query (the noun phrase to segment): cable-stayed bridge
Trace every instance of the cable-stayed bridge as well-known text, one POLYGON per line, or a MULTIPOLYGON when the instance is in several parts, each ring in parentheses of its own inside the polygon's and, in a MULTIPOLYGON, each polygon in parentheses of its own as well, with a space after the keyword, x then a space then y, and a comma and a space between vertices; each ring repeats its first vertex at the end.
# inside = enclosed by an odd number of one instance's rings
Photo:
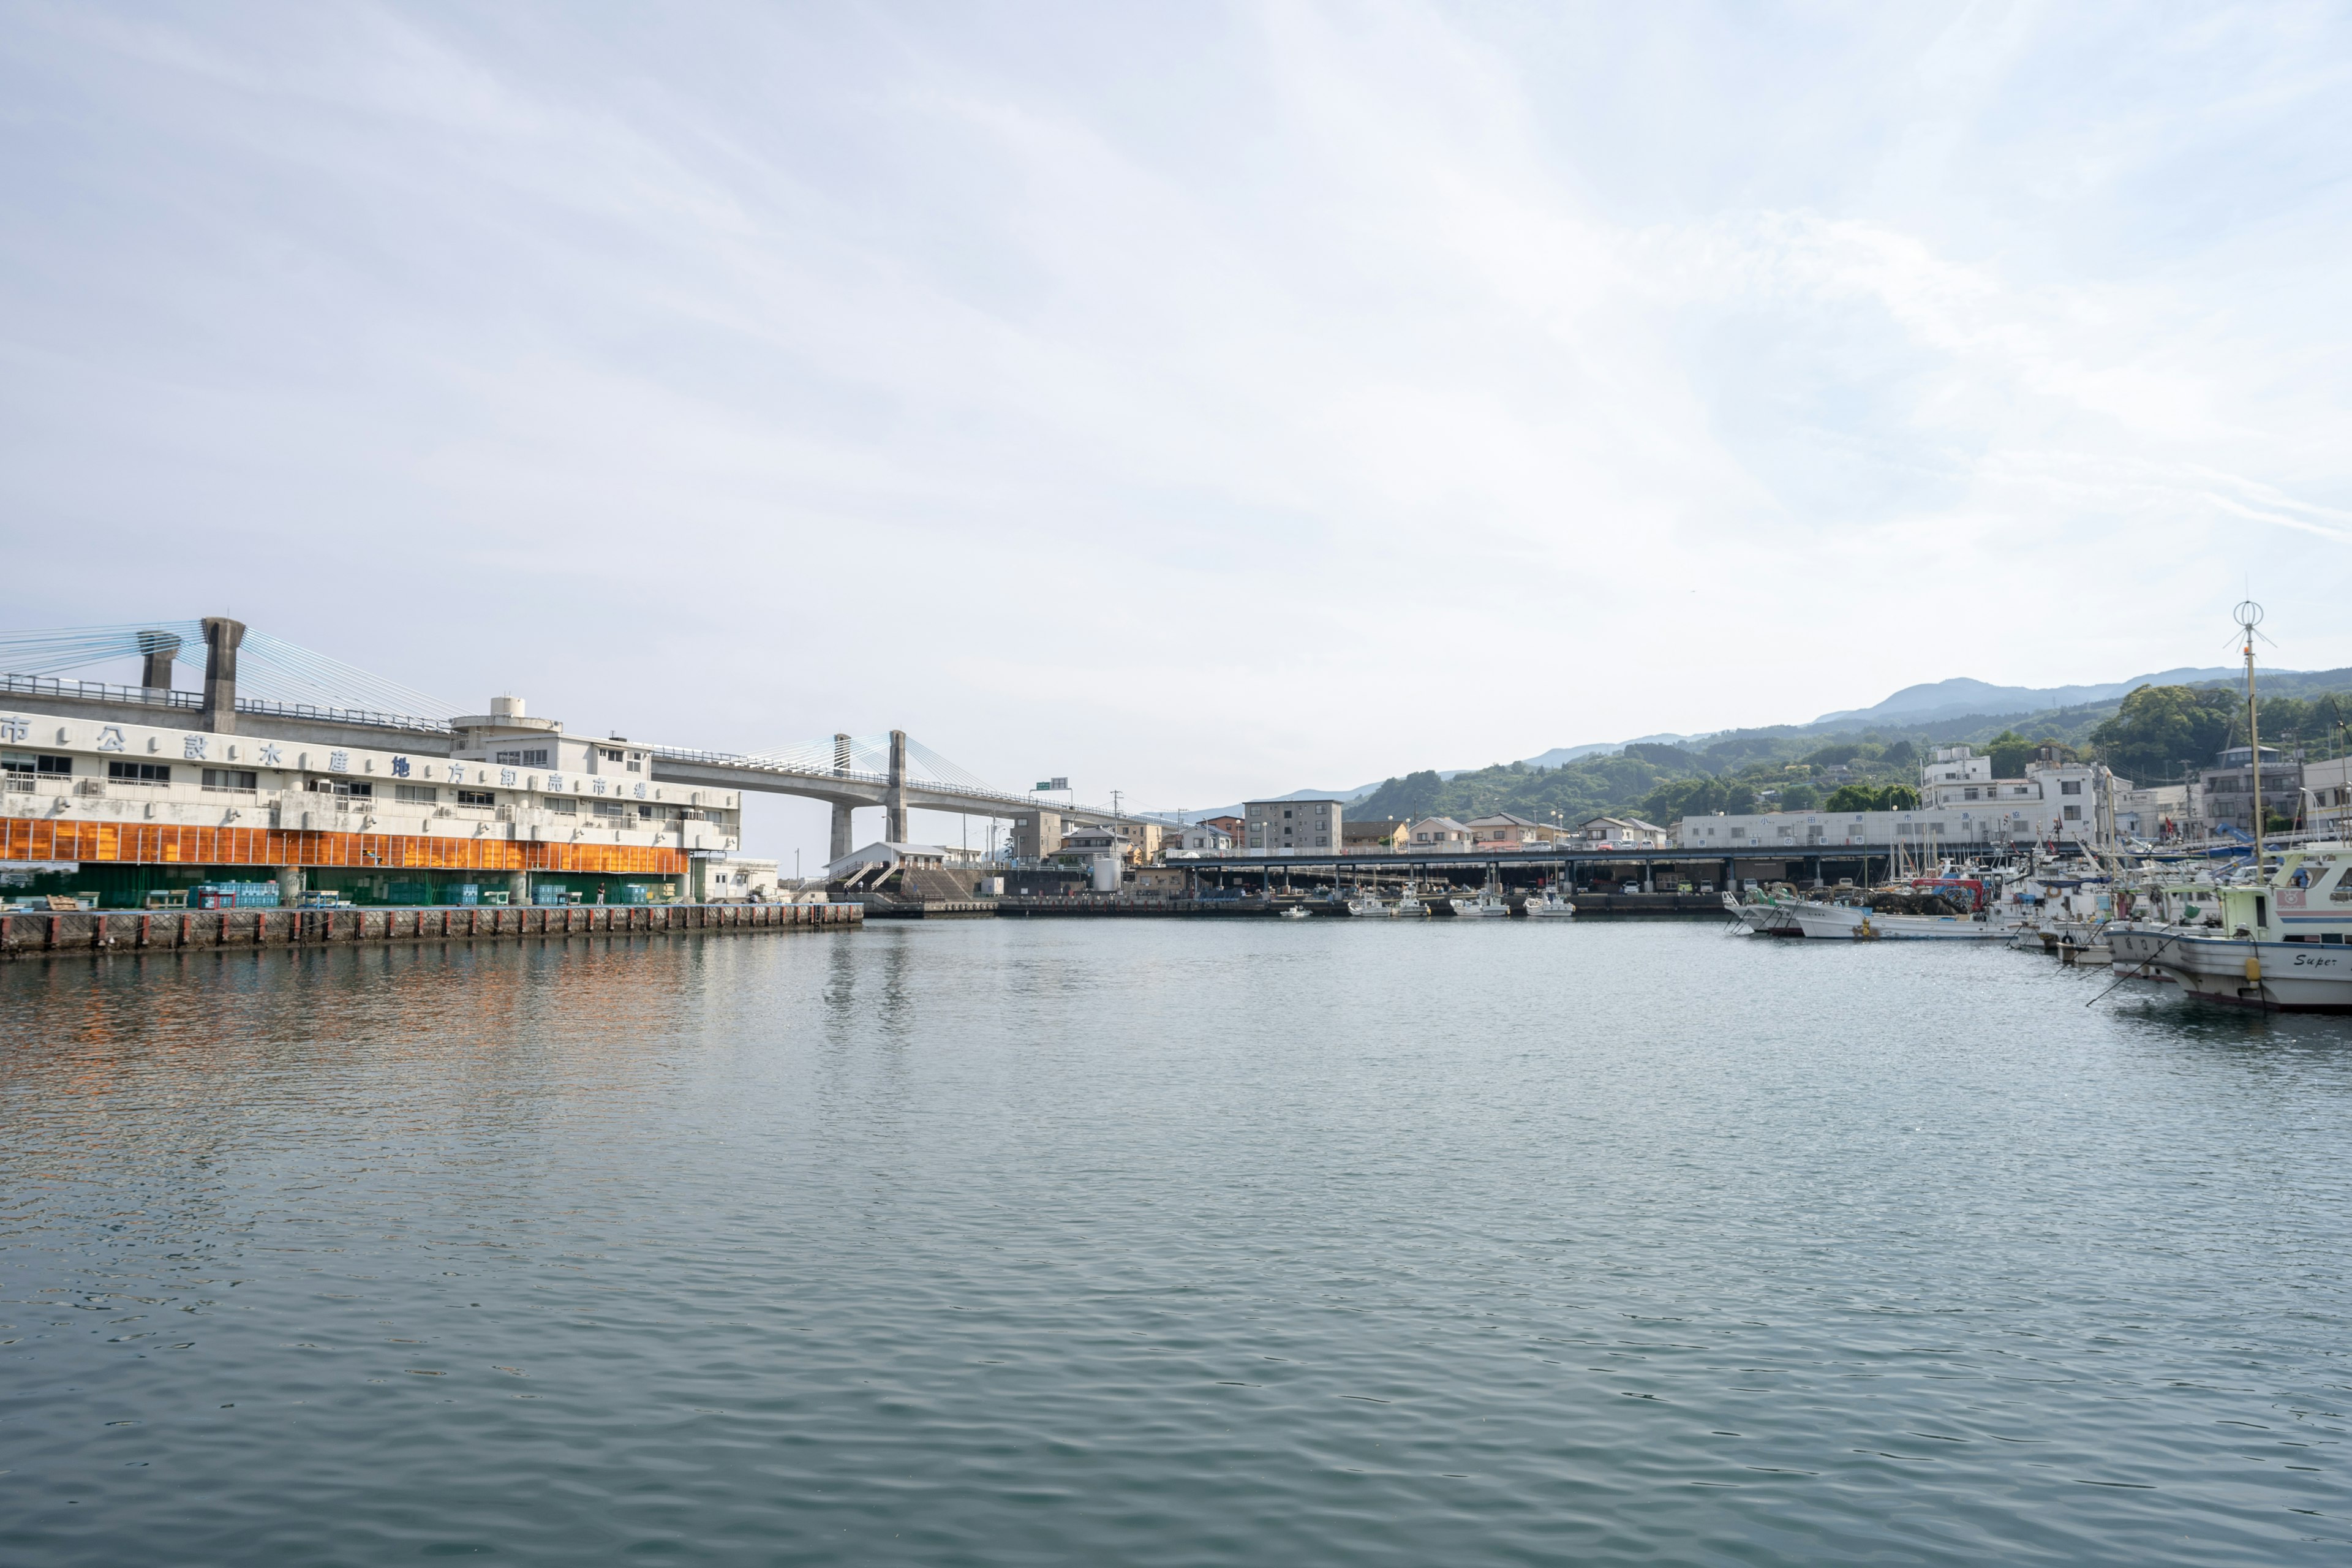
MULTIPOLYGON (((508 715, 468 716, 430 695, 223 617, 0 634, 0 702, 70 717, 184 723, 195 729, 285 741, 380 746, 391 739, 418 754, 446 756, 470 750, 478 734, 509 722, 508 715), (133 661, 141 668, 136 687, 84 679, 77 673, 133 661), (194 690, 175 683, 180 670, 201 672, 194 690), (184 719, 162 721, 157 710, 184 713, 184 719)), ((656 778, 688 785, 814 798, 832 805, 831 857, 836 860, 856 847, 851 813, 863 806, 884 810, 883 838, 903 843, 910 809, 1018 820, 1045 809, 1070 825, 1139 825, 1154 819, 1103 807, 1060 804, 995 787, 899 731, 882 735, 837 734, 816 741, 740 752, 644 743, 656 778)), ((557 729, 550 721, 516 720, 541 729, 557 729)))

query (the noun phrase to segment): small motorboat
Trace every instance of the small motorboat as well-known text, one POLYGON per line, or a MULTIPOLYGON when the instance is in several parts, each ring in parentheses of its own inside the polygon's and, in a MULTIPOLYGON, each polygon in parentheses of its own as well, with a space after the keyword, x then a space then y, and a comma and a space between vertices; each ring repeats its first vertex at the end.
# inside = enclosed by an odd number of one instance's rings
POLYGON ((1287 920, 1305 920, 1310 918, 1310 911, 1302 905, 1294 905, 1279 910, 1277 918, 1287 920))

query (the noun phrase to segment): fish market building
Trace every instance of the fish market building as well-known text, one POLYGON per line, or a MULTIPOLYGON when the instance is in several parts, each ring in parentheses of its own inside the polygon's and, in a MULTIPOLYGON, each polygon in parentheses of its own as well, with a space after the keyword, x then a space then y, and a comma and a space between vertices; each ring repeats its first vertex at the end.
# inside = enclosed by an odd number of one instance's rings
POLYGON ((2023 779, 1995 779, 1990 757, 1977 756, 1968 745, 1937 748, 1921 765, 1921 806, 1911 810, 1812 811, 1685 816, 1676 829, 1676 847, 1725 855, 1888 845, 1930 851, 2017 848, 2036 845, 2111 842, 2116 832, 2116 797, 2134 787, 2099 763, 2057 761, 2050 750, 2026 766, 2023 779))
POLYGON ((330 892, 355 903, 656 902, 700 897, 695 878, 699 860, 740 847, 740 795, 653 781, 646 747, 567 735, 555 721, 529 718, 520 699, 499 698, 490 715, 454 720, 450 755, 274 739, 209 730, 0 710, 0 876, 9 892, 92 895, 103 909, 168 903, 207 883, 274 884, 278 902, 330 892))

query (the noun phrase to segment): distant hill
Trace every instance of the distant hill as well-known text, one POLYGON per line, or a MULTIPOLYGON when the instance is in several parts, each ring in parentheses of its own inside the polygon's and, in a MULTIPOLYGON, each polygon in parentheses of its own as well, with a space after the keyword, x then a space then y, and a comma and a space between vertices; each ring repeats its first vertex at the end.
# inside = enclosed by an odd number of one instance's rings
MULTIPOLYGON (((2179 668, 2114 682, 2042 688, 2002 686, 1962 677, 1908 687, 1867 708, 1832 712, 1812 721, 1695 734, 1657 733, 1628 741, 1562 746, 1506 764, 1413 773, 1352 788, 1296 790, 1271 799, 1336 798, 1362 810, 1509 809, 1614 810, 1639 803, 1660 808, 1668 804, 1654 793, 1662 779, 1728 774, 1762 759, 1790 760, 1810 753, 1835 736, 1871 732, 1928 745, 1981 741, 2008 727, 2080 744, 2132 689, 2143 685, 2231 685, 2243 679, 2242 667, 2179 668), (1638 762, 1650 772, 1644 780, 1632 768, 1599 765, 1612 759, 1638 762), (1565 775, 1537 791, 1525 781, 1540 773, 1565 775)), ((2352 690, 2352 669, 2298 671, 2257 668, 2258 685, 2266 697, 2352 690)), ((1188 821, 1241 810, 1236 805, 1183 812, 1188 821)))
MULTIPOLYGON (((2121 682, 2038 689, 1998 686, 1964 677, 1905 688, 1872 707, 1828 713, 1813 721, 1817 724, 1895 720, 1916 722, 1976 714, 2029 713, 2118 700, 2140 685, 2189 685, 2237 679, 2242 672, 2229 666, 2199 668, 2186 668, 2136 677, 2121 682)), ((2258 670, 2258 679, 2300 672, 2258 670)))

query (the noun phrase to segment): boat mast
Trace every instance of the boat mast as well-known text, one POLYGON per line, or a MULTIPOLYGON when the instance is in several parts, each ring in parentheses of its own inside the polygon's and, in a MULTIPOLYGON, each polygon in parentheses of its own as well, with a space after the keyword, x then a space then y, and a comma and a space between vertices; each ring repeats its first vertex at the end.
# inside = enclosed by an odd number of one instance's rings
POLYGON ((2247 715, 2249 731, 2254 839, 2254 869, 2259 881, 2265 868, 2264 813, 2262 794, 2253 642, 2254 629, 2262 618, 2262 607, 2250 599, 2238 604, 2234 616, 2243 631, 2247 715))

